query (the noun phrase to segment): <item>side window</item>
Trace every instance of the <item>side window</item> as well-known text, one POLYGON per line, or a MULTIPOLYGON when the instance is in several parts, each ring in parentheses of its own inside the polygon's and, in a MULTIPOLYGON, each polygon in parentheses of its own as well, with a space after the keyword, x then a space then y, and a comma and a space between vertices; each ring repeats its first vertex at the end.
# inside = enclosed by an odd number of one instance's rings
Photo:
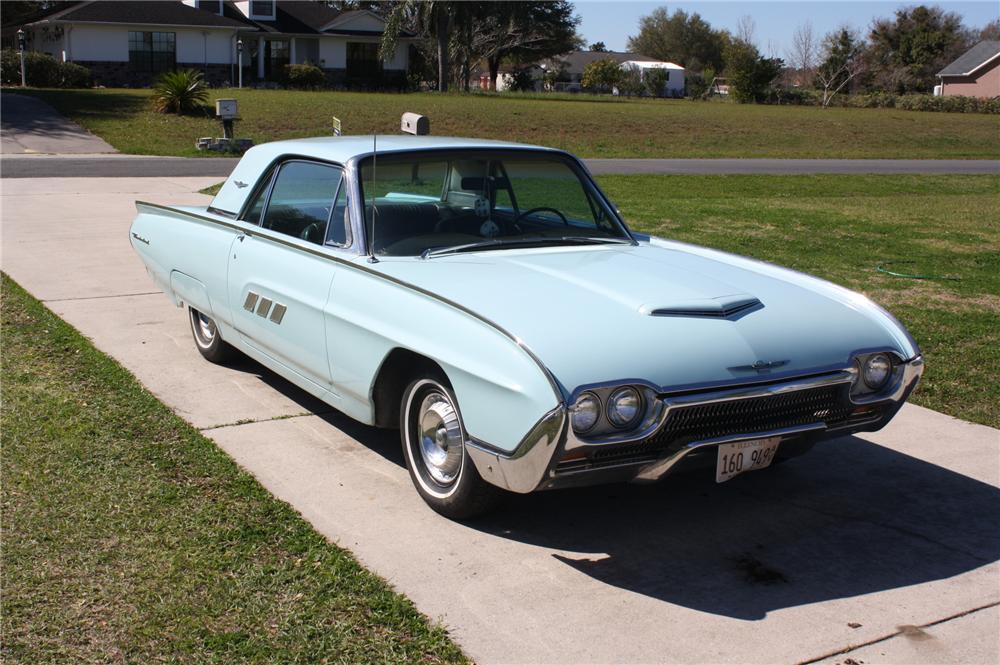
POLYGON ((350 222, 349 201, 347 195, 347 186, 346 182, 342 182, 330 217, 330 224, 326 240, 326 243, 343 247, 349 244, 351 223, 350 222))
POLYGON ((332 210, 332 204, 343 175, 340 168, 315 163, 292 161, 282 165, 275 180, 262 222, 264 228, 319 244, 323 244, 332 210))
POLYGON ((261 216, 271 181, 273 178, 273 169, 270 169, 266 177, 261 180, 261 184, 255 192, 252 205, 248 208, 246 213, 243 218, 246 221, 255 225, 260 225, 261 216))

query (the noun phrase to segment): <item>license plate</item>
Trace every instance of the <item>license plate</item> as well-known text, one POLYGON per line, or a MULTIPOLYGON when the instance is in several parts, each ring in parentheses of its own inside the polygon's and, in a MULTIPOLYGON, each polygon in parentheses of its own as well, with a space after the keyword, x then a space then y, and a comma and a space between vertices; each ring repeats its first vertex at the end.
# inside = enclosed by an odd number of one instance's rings
POLYGON ((780 436, 762 439, 750 440, 731 443, 719 444, 718 450, 716 482, 721 483, 729 480, 743 473, 767 467, 771 464, 780 442, 780 436))

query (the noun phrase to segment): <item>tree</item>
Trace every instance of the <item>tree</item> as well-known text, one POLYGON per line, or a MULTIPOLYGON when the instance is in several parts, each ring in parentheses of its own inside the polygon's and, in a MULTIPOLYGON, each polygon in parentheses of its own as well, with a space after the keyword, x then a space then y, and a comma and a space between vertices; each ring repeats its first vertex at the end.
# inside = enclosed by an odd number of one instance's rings
POLYGON ((900 93, 912 91, 930 91, 936 80, 936 73, 968 48, 968 38, 958 14, 943 11, 940 7, 921 6, 896 10, 894 19, 879 19, 873 23, 869 37, 871 44, 870 52, 875 86, 900 93))
POLYGON ((589 51, 594 52, 608 52, 605 43, 602 41, 592 43, 589 47, 589 51))
POLYGON ((643 80, 643 73, 640 67, 634 64, 622 65, 620 71, 620 75, 616 84, 618 94, 629 97, 641 95, 645 91, 645 86, 643 80))
POLYGON ((855 33, 845 27, 826 35, 823 41, 822 50, 822 61, 816 72, 817 85, 822 91, 822 107, 827 107, 834 96, 854 81, 864 70, 866 66, 863 44, 855 33))
POLYGON ((441 0, 401 0, 391 8, 388 14, 380 46, 379 57, 384 60, 390 59, 394 53, 399 37, 407 25, 417 33, 431 37, 435 40, 437 48, 438 72, 438 90, 447 92, 450 75, 449 58, 449 32, 456 14, 459 10, 460 3, 441 0))
POLYGON ((681 10, 676 10, 671 16, 665 8, 657 8, 651 14, 640 19, 638 35, 629 38, 627 47, 630 51, 660 60, 674 62, 682 65, 690 72, 702 71, 706 67, 721 68, 723 63, 722 53, 729 36, 725 33, 714 29, 697 13, 689 14, 681 10))
POLYGON ((486 60, 489 70, 490 79, 495 87, 501 62, 505 60, 516 64, 532 62, 562 54, 581 47, 581 41, 575 32, 580 20, 573 12, 573 5, 566 0, 554 1, 455 3, 461 5, 477 5, 478 9, 469 18, 474 25, 472 49, 476 59, 486 60))
POLYGON ((786 54, 788 63, 805 80, 812 80, 817 62, 818 45, 816 40, 811 22, 807 21, 796 28, 792 36, 792 45, 786 54))
POLYGON ((979 30, 975 41, 996 41, 1000 40, 1000 19, 994 19, 979 30))
POLYGON ((746 41, 737 39, 732 41, 726 48, 724 53, 725 65, 725 72, 730 88, 730 96, 736 101, 742 103, 757 101, 764 97, 772 81, 780 74, 784 64, 780 58, 764 58, 754 45, 746 41))
POLYGON ((738 19, 736 33, 734 36, 735 39, 750 45, 755 45, 756 22, 751 15, 743 15, 738 19))
POLYGON ((601 92, 608 92, 619 82, 623 73, 620 64, 610 57, 593 61, 585 67, 581 82, 582 87, 601 92))

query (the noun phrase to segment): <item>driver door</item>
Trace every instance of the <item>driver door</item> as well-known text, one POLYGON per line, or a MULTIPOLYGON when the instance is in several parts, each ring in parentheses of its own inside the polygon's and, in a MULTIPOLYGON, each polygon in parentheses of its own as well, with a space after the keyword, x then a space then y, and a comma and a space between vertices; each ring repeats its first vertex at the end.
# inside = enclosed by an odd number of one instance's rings
POLYGON ((331 165, 301 160, 290 160, 280 165, 270 184, 258 191, 245 221, 259 223, 259 229, 237 237, 229 260, 228 283, 229 298, 234 324, 244 342, 258 352, 325 390, 330 390, 331 379, 327 357, 324 311, 330 295, 336 264, 313 250, 328 244, 337 245, 335 238, 344 236, 335 227, 343 225, 342 207, 339 220, 331 221, 335 211, 334 202, 344 182, 342 169, 331 165))

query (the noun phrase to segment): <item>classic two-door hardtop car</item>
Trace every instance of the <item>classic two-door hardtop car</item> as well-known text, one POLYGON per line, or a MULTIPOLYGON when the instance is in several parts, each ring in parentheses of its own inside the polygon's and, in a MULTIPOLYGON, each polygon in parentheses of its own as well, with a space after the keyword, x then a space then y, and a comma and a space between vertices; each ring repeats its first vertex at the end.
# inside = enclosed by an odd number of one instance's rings
POLYGON ((400 428, 405 460, 418 493, 438 512, 458 519, 483 511, 501 494, 608 481, 652 481, 680 468, 714 467, 719 482, 803 452, 819 440, 884 427, 914 388, 924 367, 918 346, 899 322, 864 296, 821 280, 764 262, 632 232, 577 158, 562 151, 503 142, 408 136, 299 139, 265 144, 248 151, 207 208, 139 203, 130 239, 155 281, 178 305, 187 304, 195 343, 209 361, 224 361, 236 348, 361 423, 400 428))

